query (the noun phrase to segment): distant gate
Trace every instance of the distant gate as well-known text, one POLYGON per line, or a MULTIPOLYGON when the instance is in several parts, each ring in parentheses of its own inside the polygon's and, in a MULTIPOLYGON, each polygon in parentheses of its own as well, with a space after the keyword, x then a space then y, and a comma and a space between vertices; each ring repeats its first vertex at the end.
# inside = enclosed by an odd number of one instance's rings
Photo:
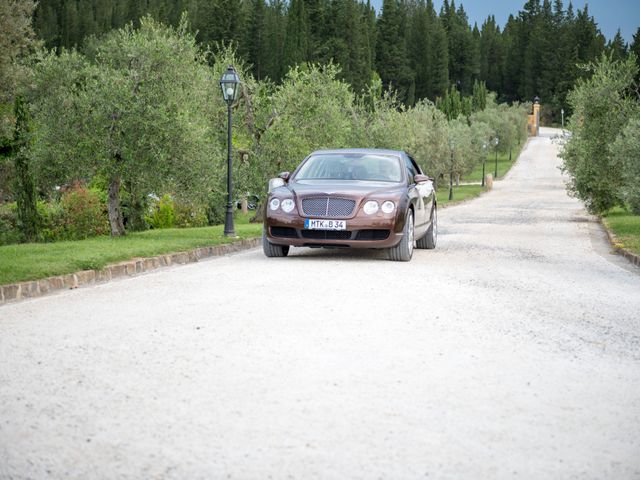
POLYGON ((532 114, 528 115, 528 132, 530 136, 539 136, 540 118, 540 105, 538 100, 535 100, 533 106, 533 110, 532 114))

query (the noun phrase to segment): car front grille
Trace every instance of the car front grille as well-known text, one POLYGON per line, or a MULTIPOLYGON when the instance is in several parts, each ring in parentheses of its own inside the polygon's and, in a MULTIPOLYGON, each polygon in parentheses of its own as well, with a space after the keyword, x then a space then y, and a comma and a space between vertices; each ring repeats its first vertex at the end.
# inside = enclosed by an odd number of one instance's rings
POLYGON ((390 232, 389 230, 375 229, 368 229, 366 230, 362 230, 358 231, 355 239, 360 241, 383 240, 388 239, 390 232))
POLYGON ((348 231, 334 231, 312 230, 301 230, 301 234, 303 238, 307 239, 320 240, 348 240, 351 238, 352 232, 348 231))
POLYGON ((355 207, 355 200, 325 196, 313 197, 302 199, 302 208, 305 215, 315 217, 347 217, 351 215, 355 207))
POLYGON ((296 229, 289 227, 271 227, 271 234, 273 237, 288 238, 298 238, 296 229))

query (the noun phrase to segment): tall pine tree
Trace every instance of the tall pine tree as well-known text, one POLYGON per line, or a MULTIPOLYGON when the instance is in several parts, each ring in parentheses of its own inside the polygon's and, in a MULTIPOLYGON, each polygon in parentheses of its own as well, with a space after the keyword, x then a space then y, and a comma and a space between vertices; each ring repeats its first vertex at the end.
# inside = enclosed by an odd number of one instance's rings
POLYGON ((403 20, 398 0, 384 0, 382 11, 378 21, 378 28, 376 50, 376 68, 385 89, 392 88, 397 92, 399 100, 407 104, 414 103, 414 73, 409 66, 406 50, 406 46, 402 28, 403 20))

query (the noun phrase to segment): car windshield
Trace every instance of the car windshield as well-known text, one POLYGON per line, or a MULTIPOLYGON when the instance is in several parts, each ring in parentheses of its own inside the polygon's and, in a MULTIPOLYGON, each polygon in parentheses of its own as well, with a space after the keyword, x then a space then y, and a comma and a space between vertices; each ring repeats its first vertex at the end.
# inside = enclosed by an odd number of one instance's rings
POLYGON ((399 159, 397 156, 366 153, 356 154, 322 154, 312 155, 302 166, 295 176, 294 180, 346 180, 394 182, 402 182, 402 176, 399 159))

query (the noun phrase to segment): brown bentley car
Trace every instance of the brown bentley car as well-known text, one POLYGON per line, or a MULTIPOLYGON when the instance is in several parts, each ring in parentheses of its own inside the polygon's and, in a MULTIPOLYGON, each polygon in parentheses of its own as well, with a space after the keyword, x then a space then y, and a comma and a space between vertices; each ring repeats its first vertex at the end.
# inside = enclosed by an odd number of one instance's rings
POLYGON ((372 149, 318 150, 309 155, 292 174, 285 172, 269 182, 269 193, 265 210, 263 238, 263 250, 267 257, 282 257, 288 254, 290 246, 305 247, 387 249, 392 260, 409 262, 413 253, 414 245, 421 249, 435 249, 437 237, 437 208, 434 188, 431 179, 424 174, 412 157, 403 151, 372 149))

